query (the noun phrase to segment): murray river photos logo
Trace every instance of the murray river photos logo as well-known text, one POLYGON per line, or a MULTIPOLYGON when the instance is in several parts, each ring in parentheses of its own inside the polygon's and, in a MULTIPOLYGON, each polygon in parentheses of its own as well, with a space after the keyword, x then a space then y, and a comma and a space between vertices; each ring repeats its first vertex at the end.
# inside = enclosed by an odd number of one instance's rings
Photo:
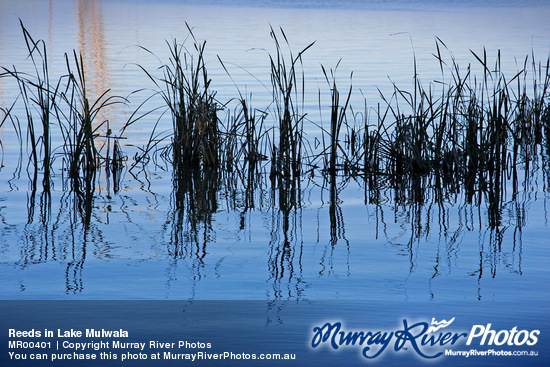
POLYGON ((437 321, 434 317, 430 323, 424 321, 412 323, 403 318, 402 326, 395 330, 346 330, 341 322, 326 322, 323 326, 314 326, 311 342, 312 348, 317 348, 325 345, 329 348, 336 350, 344 348, 360 348, 362 356, 368 359, 374 359, 389 351, 397 352, 406 351, 412 351, 422 358, 433 359, 446 355, 456 355, 456 353, 472 353, 472 348, 479 346, 492 347, 533 346, 537 344, 540 330, 520 330, 515 326, 508 330, 494 330, 491 323, 483 325, 473 325, 469 331, 454 331, 451 326, 455 319, 437 321), (455 348, 463 344, 468 346, 468 351, 456 351, 455 348), (452 348, 454 354, 450 354, 448 348, 452 348))

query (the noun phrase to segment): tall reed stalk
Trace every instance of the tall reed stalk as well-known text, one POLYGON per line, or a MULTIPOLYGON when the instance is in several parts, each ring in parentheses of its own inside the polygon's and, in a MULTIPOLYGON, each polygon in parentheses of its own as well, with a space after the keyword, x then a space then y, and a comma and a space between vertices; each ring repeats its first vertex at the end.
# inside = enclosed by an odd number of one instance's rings
MULTIPOLYGON (((328 133, 329 146, 325 148, 325 140, 323 135, 323 149, 325 165, 325 170, 332 175, 336 174, 338 169, 337 164, 339 151, 346 155, 344 148, 342 148, 340 140, 340 135, 342 127, 345 123, 347 126, 347 113, 353 89, 351 79, 353 74, 350 75, 350 87, 343 105, 340 103, 340 94, 336 82, 335 71, 338 66, 338 64, 334 70, 330 69, 330 78, 324 66, 322 66, 323 75, 330 89, 331 96, 330 113, 330 130, 328 133)), ((345 163, 351 163, 347 157, 346 156, 345 163)), ((353 156, 354 151, 350 151, 351 155, 353 156)))

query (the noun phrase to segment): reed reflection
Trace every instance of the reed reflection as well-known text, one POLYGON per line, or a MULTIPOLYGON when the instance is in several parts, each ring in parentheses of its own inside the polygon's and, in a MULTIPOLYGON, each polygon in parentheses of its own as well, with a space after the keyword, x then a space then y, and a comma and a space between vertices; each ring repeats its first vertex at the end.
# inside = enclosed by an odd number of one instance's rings
MULTIPOLYGON (((82 215, 78 207, 82 205, 78 196, 70 192, 64 193, 55 204, 56 211, 52 210, 51 193, 43 192, 40 198, 39 208, 40 212, 38 221, 33 221, 34 216, 31 209, 29 220, 23 231, 21 242, 21 256, 18 262, 21 266, 26 267, 42 263, 53 262, 65 264, 65 294, 77 294, 83 292, 85 287, 85 282, 83 271, 87 256, 87 247, 94 244, 99 248, 107 246, 98 226, 82 215)), ((27 204, 32 205, 32 200, 27 204)), ((92 211, 88 208, 88 212, 92 211)))
POLYGON ((270 299, 301 299, 304 289, 302 257, 303 253, 302 214, 300 179, 287 179, 280 176, 272 177, 271 182, 271 222, 268 258, 269 281, 272 289, 267 292, 270 299))
POLYGON ((168 255, 176 262, 181 259, 190 259, 193 264, 193 278, 199 281, 202 277, 202 270, 205 264, 208 244, 215 241, 215 230, 213 224, 213 216, 218 209, 218 199, 219 181, 217 169, 210 169, 202 170, 182 163, 173 165, 176 169, 173 175, 174 188, 173 203, 168 221, 170 228, 170 241, 168 245, 168 255))

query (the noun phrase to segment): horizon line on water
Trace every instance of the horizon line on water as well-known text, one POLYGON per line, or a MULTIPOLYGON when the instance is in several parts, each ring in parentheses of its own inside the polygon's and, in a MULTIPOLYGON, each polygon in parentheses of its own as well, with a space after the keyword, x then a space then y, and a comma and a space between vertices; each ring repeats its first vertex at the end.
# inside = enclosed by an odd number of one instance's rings
POLYGON ((372 10, 404 11, 425 10, 428 5, 432 11, 443 10, 451 8, 470 8, 474 9, 497 8, 527 8, 531 7, 536 8, 550 8, 550 2, 543 0, 486 0, 481 2, 476 0, 358 0, 344 0, 336 2, 328 0, 304 0, 300 1, 286 0, 223 0, 219 1, 215 0, 161 0, 157 1, 147 0, 115 0, 115 2, 133 2, 150 3, 156 5, 160 3, 174 5, 184 5, 210 7, 233 7, 266 8, 314 9, 351 10, 372 10))

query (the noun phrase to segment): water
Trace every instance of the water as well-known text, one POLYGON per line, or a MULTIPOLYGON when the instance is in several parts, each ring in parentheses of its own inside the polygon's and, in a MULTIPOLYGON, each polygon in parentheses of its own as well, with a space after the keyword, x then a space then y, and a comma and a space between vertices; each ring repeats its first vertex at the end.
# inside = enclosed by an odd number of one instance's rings
MULTIPOLYGON (((409 302, 419 308, 431 302, 464 302, 471 305, 494 300, 502 309, 510 298, 524 300, 518 305, 547 308, 550 297, 545 285, 550 281, 546 243, 549 199, 547 177, 538 169, 515 198, 509 193, 499 210, 500 225, 492 225, 488 199, 482 195, 479 203, 469 203, 465 192, 444 190, 445 200, 437 201, 437 183, 431 181, 420 202, 412 192, 400 192, 386 186, 374 191, 361 179, 338 179, 339 194, 331 201, 328 184, 321 177, 303 177, 296 204, 285 210, 281 191, 272 188, 266 174, 256 177, 265 183, 249 191, 237 172, 216 187, 206 188, 207 182, 196 182, 196 195, 187 197, 184 210, 177 210, 170 169, 150 163, 144 171, 123 172, 118 191, 101 170, 87 225, 78 212, 82 202, 67 187, 66 174, 60 168, 62 158, 58 155, 50 199, 39 190, 33 195, 27 175, 25 152, 18 168, 20 152, 13 130, 6 122, 1 131, 4 164, 0 172, 0 289, 2 299, 34 299, 361 300, 377 302, 409 302)), ((461 66, 483 71, 470 51, 482 55, 484 48, 492 65, 500 49, 504 72, 511 76, 520 69, 527 54, 545 60, 550 50, 550 7, 544 2, 511 2, 465 6, 448 2, 346 2, 335 10, 329 3, 300 2, 300 6, 285 2, 206 4, 171 1, 152 2, 104 1, 1 1, 0 6, 0 65, 29 68, 18 16, 36 39, 47 42, 52 74, 64 74, 64 53, 80 49, 86 66, 89 90, 96 96, 107 89, 123 97, 140 88, 155 88, 136 64, 155 70, 168 56, 165 39, 185 40, 188 23, 199 40, 206 40, 209 76, 221 102, 238 96, 237 89, 248 95, 254 108, 265 109, 271 104, 268 53, 274 50, 269 28, 283 28, 295 53, 315 40, 315 45, 304 54, 303 67, 308 91, 304 107, 313 122, 319 122, 318 89, 327 90, 320 65, 333 69, 341 59, 337 74, 342 86, 348 85, 352 70, 355 108, 362 111, 364 95, 370 108, 380 102, 379 92, 392 93, 392 82, 411 90, 415 57, 420 78, 427 82, 442 79, 436 58, 435 37, 440 37, 461 66), (229 78, 216 57, 221 57, 231 74, 229 78)), ((129 129, 122 147, 129 157, 148 140, 154 118, 148 118, 129 129)), ((130 97, 130 107, 112 106, 100 116, 116 131, 128 117, 130 110, 144 99, 148 91, 130 97)), ((7 109, 17 95, 16 85, 0 78, 0 105, 7 109)), ((311 141, 318 137, 314 124, 305 127, 311 141)), ((170 128, 170 118, 160 120, 159 131, 170 128)))

